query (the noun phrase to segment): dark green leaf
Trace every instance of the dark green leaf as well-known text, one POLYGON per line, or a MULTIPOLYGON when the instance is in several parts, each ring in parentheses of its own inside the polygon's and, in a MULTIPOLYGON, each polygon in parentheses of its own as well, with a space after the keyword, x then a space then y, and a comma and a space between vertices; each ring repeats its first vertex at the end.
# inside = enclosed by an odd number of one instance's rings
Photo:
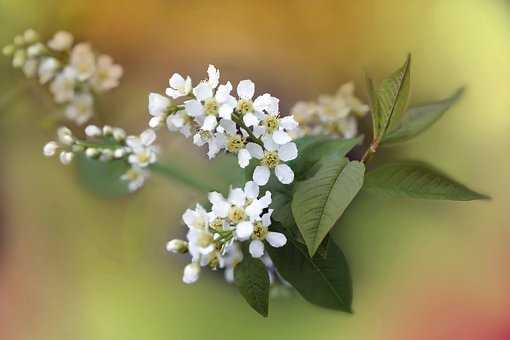
POLYGON ((312 257, 324 238, 340 217, 362 187, 365 168, 362 162, 355 161, 349 162, 346 158, 338 159, 326 159, 316 174, 312 177, 304 181, 296 183, 296 188, 291 204, 293 216, 309 250, 312 257))
POLYGON ((268 274, 265 265, 258 259, 253 258, 249 254, 244 256, 243 261, 236 265, 234 275, 235 283, 241 294, 252 308, 264 317, 268 317, 268 309, 269 289, 270 283, 268 274))
POLYGON ((388 132, 383 138, 384 144, 388 144, 406 141, 421 133, 433 125, 436 121, 440 119, 445 112, 459 100, 462 96, 464 89, 462 88, 455 92, 452 96, 444 100, 413 107, 408 110, 400 123, 394 130, 388 132))
POLYGON ((410 72, 411 56, 409 55, 404 65, 389 77, 382 81, 382 82, 375 92, 375 97, 373 91, 373 86, 369 79, 369 91, 372 103, 372 117, 374 124, 374 139, 380 141, 388 130, 390 130, 398 123, 401 116, 404 112, 408 102, 410 91, 410 72))
POLYGON ((388 164, 367 173, 364 188, 369 191, 381 193, 393 197, 405 197, 423 199, 466 201, 484 199, 488 199, 488 196, 478 193, 470 189, 437 170, 424 163, 416 162, 400 162, 398 163, 388 164))
POLYGON ((288 241, 286 245, 280 248, 267 247, 272 260, 282 277, 286 280, 308 301, 313 304, 326 308, 351 312, 352 296, 352 285, 348 265, 344 255, 332 239, 325 245, 327 249, 324 254, 316 254, 312 259, 309 255, 304 245, 294 240, 287 230, 277 224, 273 224, 271 228, 276 231, 286 234, 288 241))
POLYGON ((82 186, 87 190, 103 198, 115 198, 120 197, 129 193, 126 181, 121 180, 121 176, 130 168, 129 164, 123 160, 119 160, 107 162, 91 159, 83 155, 79 155, 76 160, 76 163, 78 178, 82 186))

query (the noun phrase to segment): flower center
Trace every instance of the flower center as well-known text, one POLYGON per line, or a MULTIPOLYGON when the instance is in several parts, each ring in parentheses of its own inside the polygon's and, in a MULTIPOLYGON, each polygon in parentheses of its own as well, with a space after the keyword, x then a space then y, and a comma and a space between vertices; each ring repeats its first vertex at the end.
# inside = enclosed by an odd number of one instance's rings
POLYGON ((150 158, 150 156, 149 152, 145 151, 138 154, 137 157, 139 163, 142 164, 149 162, 150 158))
POLYGON ((208 266, 213 270, 217 270, 219 266, 219 258, 218 254, 214 253, 216 254, 211 255, 213 256, 210 260, 208 266))
POLYGON ((261 161, 261 164, 266 166, 271 169, 275 168, 279 163, 279 157, 277 152, 275 151, 266 151, 265 150, 264 155, 261 161))
POLYGON ((132 168, 127 171, 126 176, 127 180, 133 182, 131 181, 135 181, 141 176, 140 172, 135 169, 132 168))
POLYGON ((254 229, 252 237, 253 239, 257 239, 262 240, 260 239, 265 239, 266 236, 268 231, 266 227, 263 226, 261 221, 256 221, 254 225, 254 229))
POLYGON ((271 133, 275 131, 278 128, 279 124, 278 118, 275 116, 268 116, 264 121, 264 125, 267 131, 267 132, 271 133))
POLYGON ((211 137, 211 133, 208 131, 204 130, 200 130, 199 133, 200 138, 204 141, 209 140, 211 137))
POLYGON ((204 103, 204 112, 208 115, 218 115, 219 106, 217 102, 214 98, 208 98, 204 103))
POLYGON ((227 150, 232 153, 236 153, 244 146, 244 142, 241 136, 237 135, 233 135, 235 136, 230 136, 227 143, 227 150))
POLYGON ((250 100, 242 99, 238 101, 237 110, 238 111, 242 114, 245 114, 249 112, 253 111, 253 104, 250 100))
POLYGON ((229 212, 228 218, 234 223, 238 223, 242 221, 246 218, 246 215, 245 210, 239 207, 232 207, 229 212))
POLYGON ((224 226, 224 220, 220 219, 221 218, 216 218, 210 223, 210 227, 214 229, 215 230, 223 230, 224 226))
POLYGON ((208 246, 213 242, 213 238, 211 234, 210 233, 202 232, 198 239, 197 240, 197 245, 198 245, 203 248, 207 247, 208 246))

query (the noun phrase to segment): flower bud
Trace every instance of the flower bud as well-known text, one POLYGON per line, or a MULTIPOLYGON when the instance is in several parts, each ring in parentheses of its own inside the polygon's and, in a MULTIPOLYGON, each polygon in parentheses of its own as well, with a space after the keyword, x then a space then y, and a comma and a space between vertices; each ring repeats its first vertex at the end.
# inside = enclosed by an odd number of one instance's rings
POLYGON ((44 156, 49 157, 53 156, 58 148, 59 147, 57 143, 54 141, 49 141, 43 148, 43 152, 44 156))
POLYGON ((100 160, 105 162, 111 160, 113 156, 113 151, 109 149, 105 149, 101 150, 100 160))
POLYGON ((13 59, 12 62, 13 67, 18 68, 20 68, 25 64, 26 60, 26 53, 25 51, 21 49, 22 50, 16 50, 14 53, 13 59))
POLYGON ((174 253, 187 253, 188 251, 188 243, 185 241, 177 239, 176 239, 169 241, 166 246, 167 251, 174 253))
POLYGON ((125 156, 126 153, 124 149, 123 148, 119 148, 115 150, 113 154, 115 158, 119 159, 125 156))
POLYGON ((85 133, 87 137, 92 137, 90 138, 101 136, 102 134, 102 130, 98 127, 94 125, 90 125, 85 128, 85 133))
POLYGON ((113 132, 113 128, 111 126, 107 125, 106 124, 103 128, 103 134, 104 136, 108 136, 112 134, 113 132))
POLYGON ((45 49, 44 45, 41 43, 37 43, 32 45, 27 48, 27 53, 28 57, 36 57, 43 53, 45 49))
POLYGON ((113 128, 112 132, 113 134, 114 139, 118 141, 123 141, 126 137, 126 133, 123 129, 119 128, 113 128))
POLYGON ((87 148, 85 151, 85 155, 89 158, 91 158, 96 157, 99 153, 99 151, 95 148, 87 148))
POLYGON ((67 165, 70 164, 74 157, 74 154, 71 152, 62 151, 60 154, 60 160, 63 165, 67 165))
POLYGON ((189 264, 184 268, 183 278, 182 279, 184 283, 189 284, 196 282, 198 279, 200 271, 200 267, 198 263, 194 262, 193 262, 189 264))
POLYGON ((24 32, 23 37, 24 41, 27 43, 32 43, 38 40, 39 39, 39 35, 38 34, 35 30, 31 29, 28 29, 24 32))
POLYGON ((15 45, 20 46, 24 44, 25 43, 25 39, 20 35, 18 35, 14 37, 14 43, 15 45))
POLYGON ((72 136, 72 132, 66 127, 60 127, 57 132, 58 137, 60 142, 61 143, 65 145, 72 145, 74 142, 74 137, 72 136))

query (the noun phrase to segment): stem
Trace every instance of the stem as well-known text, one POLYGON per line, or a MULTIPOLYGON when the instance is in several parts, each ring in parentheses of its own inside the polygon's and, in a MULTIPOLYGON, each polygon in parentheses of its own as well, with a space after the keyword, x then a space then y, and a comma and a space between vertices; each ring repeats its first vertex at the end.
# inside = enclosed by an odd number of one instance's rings
POLYGON ((251 139, 251 141, 258 144, 263 147, 263 144, 261 140, 255 136, 251 130, 246 126, 240 116, 238 116, 234 111, 232 114, 232 120, 237 124, 243 129, 245 130, 251 139))
POLYGON ((150 169, 154 172, 167 177, 167 178, 176 180, 188 186, 203 192, 208 192, 213 190, 209 184, 207 184, 196 178, 191 177, 188 173, 170 164, 166 164, 164 165, 160 163, 156 163, 152 165, 151 164, 150 169))
POLYGON ((361 159, 362 162, 366 164, 375 154, 378 148, 379 144, 379 142, 377 141, 373 141, 369 147, 365 152, 362 158, 361 159))

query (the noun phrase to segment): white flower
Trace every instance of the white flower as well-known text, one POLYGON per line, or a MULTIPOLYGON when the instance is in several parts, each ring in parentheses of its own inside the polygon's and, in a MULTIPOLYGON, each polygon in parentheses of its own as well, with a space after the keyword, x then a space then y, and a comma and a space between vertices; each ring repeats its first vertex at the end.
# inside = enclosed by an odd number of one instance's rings
POLYGON ((107 55, 100 55, 97 59, 97 63, 95 66, 95 72, 91 79, 91 84, 94 89, 99 92, 104 92, 109 90, 118 86, 119 80, 123 74, 123 70, 121 66, 113 63, 113 59, 107 55))
POLYGON ((288 116, 281 118, 278 116, 278 112, 267 111, 267 113, 262 116, 261 121, 261 125, 254 126, 254 132, 255 136, 259 137, 263 135, 270 135, 275 143, 282 145, 288 143, 293 140, 289 133, 297 129, 299 125, 293 116, 288 116))
POLYGON ((31 29, 27 29, 23 34, 23 38, 26 43, 32 43, 38 40, 39 39, 39 35, 35 30, 31 29))
POLYGON ((167 243, 166 248, 167 251, 173 253, 184 253, 188 251, 188 242, 181 240, 177 239, 173 239, 167 243))
POLYGON ((199 204, 197 204, 194 210, 188 208, 183 215, 182 218, 185 224, 190 228, 204 229, 208 228, 209 224, 209 217, 210 217, 203 207, 199 204))
POLYGON ((238 243, 233 243, 227 247, 225 253, 223 257, 225 269, 224 274, 225 280, 229 283, 234 283, 234 269, 236 265, 240 263, 243 259, 243 254, 238 243))
POLYGON ((336 96, 341 98, 345 101, 347 106, 349 107, 351 111, 358 115, 362 116, 366 114, 369 110, 369 106, 361 102, 354 94, 355 87, 353 82, 349 82, 341 86, 338 91, 336 96))
POLYGON ((204 116, 201 126, 202 129, 208 131, 213 131, 218 123, 217 116, 226 119, 231 119, 231 115, 236 105, 235 98, 230 95, 232 88, 231 82, 219 86, 215 92, 214 89, 209 82, 203 81, 194 88, 193 92, 196 99, 189 100, 184 103, 186 111, 191 117, 199 117, 204 116))
MULTIPOLYGON (((209 200, 212 205, 212 211, 217 217, 224 218, 228 218, 232 224, 237 224, 249 217, 254 218, 258 216, 250 216, 245 209, 254 202, 258 202, 257 199, 259 192, 259 187, 254 182, 250 181, 245 184, 244 189, 238 188, 232 189, 231 187, 227 200, 220 193, 214 192, 209 193, 209 200)), ((263 201, 267 203, 267 198, 263 201)), ((267 207, 270 203, 270 200, 267 204, 267 207)))
POLYGON ((260 164, 255 169, 253 175, 253 180, 260 186, 266 185, 269 179, 271 170, 274 169, 276 175, 279 181, 284 184, 289 184, 293 182, 294 178, 294 174, 291 168, 286 164, 281 163, 295 159, 297 156, 297 145, 293 142, 282 145, 276 144, 269 136, 263 136, 262 139, 265 150, 260 145, 253 143, 248 143, 246 147, 252 157, 260 160, 260 164))
POLYGON ((54 94, 54 99, 57 103, 61 103, 65 102, 70 101, 74 98, 75 93, 76 79, 76 72, 73 68, 67 67, 61 72, 57 75, 53 81, 50 86, 50 91, 54 94))
POLYGON ((101 130, 98 126, 92 125, 88 125, 85 129, 85 133, 87 137, 92 138, 98 137, 102 135, 102 128, 101 130))
POLYGON ((41 43, 39 42, 32 45, 27 48, 27 56, 30 58, 35 58, 41 55, 45 50, 45 46, 41 43))
POLYGON ((136 165, 140 167, 146 167, 152 163, 156 162, 157 158, 158 148, 154 145, 152 145, 156 138, 155 132, 151 129, 146 129, 139 137, 133 136, 127 137, 126 142, 127 146, 130 147, 132 153, 129 155, 128 160, 130 164, 136 165))
POLYGON ((183 282, 187 284, 191 284, 197 281, 199 277, 200 270, 200 266, 197 262, 192 262, 185 267, 182 280, 183 280, 183 282))
MULTIPOLYGON (((188 116, 184 110, 180 110, 175 113, 168 116, 166 120, 167 127, 169 131, 178 131, 182 133, 187 138, 191 136, 191 131, 193 122, 192 118, 188 116)), ((155 117, 152 119, 159 119, 159 117, 155 117)))
POLYGON ((14 53, 12 61, 12 64, 14 68, 22 68, 25 63, 27 59, 26 53, 25 50, 21 49, 19 49, 14 52, 14 53))
POLYGON ((39 80, 41 84, 45 84, 53 78, 60 67, 60 63, 56 58, 50 57, 45 57, 47 58, 43 58, 39 66, 38 72, 39 76, 39 80))
POLYGON ((67 107, 65 112, 67 118, 73 121, 78 125, 81 125, 87 121, 91 118, 94 112, 94 103, 92 95, 88 93, 82 93, 75 96, 72 101, 67 107))
POLYGON ((264 239, 273 247, 281 247, 285 245, 287 241, 286 237, 283 233, 269 231, 268 228, 271 224, 271 220, 270 218, 273 211, 271 208, 268 213, 264 214, 261 219, 255 222, 254 225, 252 234, 250 235, 252 240, 249 246, 249 251, 252 256, 256 258, 261 258, 264 254, 264 239))
POLYGON ((64 165, 66 165, 70 164, 74 157, 74 155, 72 152, 62 151, 60 154, 59 158, 61 163, 64 165))
MULTIPOLYGON (((145 181, 149 175, 149 173, 145 170, 139 167, 135 166, 132 166, 126 173, 121 176, 121 180, 129 182, 128 183, 128 188, 130 192, 133 192, 138 190, 139 189, 144 185, 145 181)), ((87 151, 89 150, 88 148, 87 151)))
POLYGON ((43 151, 44 156, 50 157, 54 155, 59 146, 55 141, 50 141, 44 146, 43 151))
POLYGON ((186 96, 191 93, 192 87, 192 82, 189 76, 185 79, 178 73, 174 73, 171 77, 169 81, 170 87, 166 89, 166 94, 170 97, 174 99, 181 97, 186 96))
POLYGON ((60 31, 56 32, 52 39, 48 42, 48 46, 52 49, 56 51, 63 51, 71 48, 74 39, 71 33, 64 31, 60 31))
POLYGON ((35 59, 31 58, 27 60, 26 61, 22 68, 23 72, 27 78, 31 78, 35 76, 37 74, 38 66, 38 61, 35 59))
POLYGON ((237 93, 240 98, 237 103, 237 110, 243 117, 243 122, 249 127, 257 125, 264 114, 264 110, 274 111, 278 112, 278 104, 279 100, 267 93, 257 97, 253 102, 252 100, 255 90, 255 84, 250 80, 241 80, 237 87, 237 93))
POLYGON ((92 50, 90 45, 87 43, 80 43, 75 45, 71 52, 70 57, 70 64, 72 68, 76 71, 77 78, 81 81, 87 80, 89 78, 94 74, 96 67, 95 56, 92 50))
POLYGON ((156 128, 160 126, 166 119, 170 109, 172 102, 169 98, 156 93, 149 93, 149 100, 148 109, 149 113, 152 117, 149 122, 149 126, 152 128, 156 128))
POLYGON ((71 130, 66 127, 61 127, 57 129, 57 134, 59 142, 64 145, 71 145, 73 144, 75 140, 72 134, 71 130))

